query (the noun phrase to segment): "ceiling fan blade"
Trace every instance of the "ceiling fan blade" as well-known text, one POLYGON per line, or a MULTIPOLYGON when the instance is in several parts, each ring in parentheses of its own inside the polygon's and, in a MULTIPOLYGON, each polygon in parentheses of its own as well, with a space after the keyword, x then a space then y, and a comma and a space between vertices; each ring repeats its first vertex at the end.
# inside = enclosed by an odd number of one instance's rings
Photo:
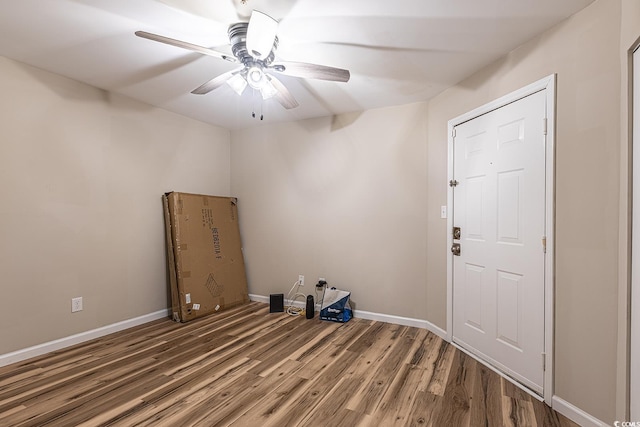
POLYGON ((196 16, 223 23, 233 22, 237 20, 239 16, 236 12, 234 6, 231 1, 215 1, 204 2, 201 0, 157 0, 170 7, 196 16))
POLYGON ((282 106, 286 109, 291 109, 299 106, 298 102, 288 90, 276 77, 268 75, 267 77, 277 92, 274 96, 282 106))
POLYGON ((315 64, 296 62, 280 61, 272 64, 269 69, 288 76, 303 78, 308 78, 333 81, 342 82, 348 82, 350 78, 350 74, 349 70, 315 64))
POLYGON ((224 73, 208 81, 191 92, 192 94, 196 94, 201 95, 206 94, 223 85, 236 74, 242 71, 242 68, 224 73))
POLYGON ((225 60, 231 62, 238 62, 234 57, 212 49, 194 44, 182 41, 159 35, 142 31, 136 31, 135 35, 139 37, 159 42, 178 47, 225 60))
POLYGON ((247 30, 246 43, 247 51, 256 59, 263 60, 269 56, 273 48, 277 33, 278 27, 278 22, 270 16, 256 10, 254 10, 249 21, 247 30))

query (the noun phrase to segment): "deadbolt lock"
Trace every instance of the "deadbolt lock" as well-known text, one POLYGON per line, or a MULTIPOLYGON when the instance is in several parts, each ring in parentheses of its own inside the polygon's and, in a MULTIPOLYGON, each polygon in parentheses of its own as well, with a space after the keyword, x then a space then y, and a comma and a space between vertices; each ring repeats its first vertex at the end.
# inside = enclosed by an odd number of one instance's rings
POLYGON ((452 235, 454 240, 460 240, 461 236, 461 231, 460 227, 453 227, 452 235))
POLYGON ((454 256, 460 256, 461 251, 461 247, 460 244, 456 243, 454 243, 451 248, 451 252, 452 252, 454 256))

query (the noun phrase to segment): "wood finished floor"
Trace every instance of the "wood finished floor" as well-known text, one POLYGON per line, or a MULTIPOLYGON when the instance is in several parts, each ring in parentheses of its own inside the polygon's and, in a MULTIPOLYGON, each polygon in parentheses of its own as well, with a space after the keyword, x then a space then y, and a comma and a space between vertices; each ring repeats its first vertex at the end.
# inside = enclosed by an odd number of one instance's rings
POLYGON ((184 324, 160 320, 19 363, 0 368, 0 426, 13 426, 343 426, 577 426, 430 332, 422 329, 359 319, 342 324, 269 313, 267 304, 251 303, 219 314, 184 324))

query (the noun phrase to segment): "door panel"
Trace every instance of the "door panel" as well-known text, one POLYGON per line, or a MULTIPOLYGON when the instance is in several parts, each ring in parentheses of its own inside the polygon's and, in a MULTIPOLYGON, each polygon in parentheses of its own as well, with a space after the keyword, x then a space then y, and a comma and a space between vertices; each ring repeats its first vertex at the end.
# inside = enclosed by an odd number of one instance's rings
POLYGON ((522 351, 522 344, 520 341, 520 320, 519 315, 522 309, 520 305, 521 298, 520 297, 523 276, 520 274, 516 274, 504 271, 497 271, 497 339, 503 343, 522 351))
POLYGON ((542 242, 545 231, 545 139, 544 126, 546 94, 543 90, 457 126, 453 142, 454 178, 459 184, 453 189, 453 225, 461 228, 461 256, 453 256, 453 341, 501 369, 506 373, 538 393, 542 393, 544 380, 542 357, 544 350, 544 254, 542 242))
POLYGON ((500 172, 497 178, 497 195, 498 199, 497 216, 497 240, 501 243, 522 244, 520 229, 521 213, 521 203, 522 177, 524 170, 520 170, 500 172))
POLYGON ((482 305, 484 274, 484 267, 470 264, 466 264, 466 274, 464 283, 465 287, 465 303, 464 307, 465 323, 468 326, 474 328, 479 332, 484 333, 482 317, 482 305))

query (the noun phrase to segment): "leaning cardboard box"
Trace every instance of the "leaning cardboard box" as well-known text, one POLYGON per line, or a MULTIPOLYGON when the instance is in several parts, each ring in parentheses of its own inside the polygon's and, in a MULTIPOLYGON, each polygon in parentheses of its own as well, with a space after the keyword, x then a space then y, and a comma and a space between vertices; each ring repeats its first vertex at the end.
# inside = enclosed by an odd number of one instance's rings
POLYGON ((249 302, 247 282, 238 222, 237 199, 232 197, 225 197, 173 192, 163 195, 169 283, 172 303, 172 316, 175 321, 185 322, 235 306, 249 302))

